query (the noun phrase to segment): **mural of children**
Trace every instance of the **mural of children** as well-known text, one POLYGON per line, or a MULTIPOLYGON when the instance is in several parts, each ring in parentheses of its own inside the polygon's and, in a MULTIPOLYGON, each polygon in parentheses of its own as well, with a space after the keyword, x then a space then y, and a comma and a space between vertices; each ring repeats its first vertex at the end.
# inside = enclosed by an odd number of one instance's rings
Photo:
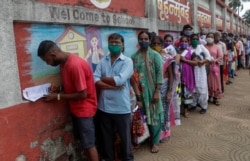
POLYGON ((88 51, 87 56, 85 58, 91 65, 92 66, 92 70, 95 71, 95 69, 101 58, 104 54, 104 52, 102 48, 98 45, 99 40, 97 35, 96 34, 92 34, 90 41, 91 46, 88 51))

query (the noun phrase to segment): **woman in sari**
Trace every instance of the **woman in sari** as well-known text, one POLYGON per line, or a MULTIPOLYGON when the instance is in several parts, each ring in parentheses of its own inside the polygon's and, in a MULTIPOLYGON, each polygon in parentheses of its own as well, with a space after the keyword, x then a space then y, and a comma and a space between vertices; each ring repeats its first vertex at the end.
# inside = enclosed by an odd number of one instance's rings
POLYGON ((222 97, 221 83, 220 76, 220 64, 223 58, 223 56, 222 52, 219 47, 215 44, 214 43, 214 34, 212 33, 208 33, 206 37, 207 43, 206 47, 210 53, 211 57, 211 61, 209 66, 210 72, 208 76, 208 86, 209 98, 209 102, 211 102, 212 101, 211 98, 213 98, 213 102, 216 106, 219 106, 220 104, 218 100, 219 99, 222 97))
POLYGON ((182 93, 182 98, 183 116, 187 118, 188 116, 189 118, 188 110, 188 106, 192 104, 193 102, 193 96, 195 88, 195 81, 193 67, 197 65, 197 61, 192 59, 192 55, 190 47, 189 49, 188 39, 186 36, 182 36, 180 39, 180 44, 179 48, 180 48, 179 52, 181 55, 181 75, 182 93))
POLYGON ((152 153, 156 153, 159 151, 159 147, 161 128, 163 120, 163 110, 160 93, 160 89, 163 82, 162 61, 160 55, 155 51, 149 47, 151 37, 149 33, 145 31, 141 31, 138 35, 138 40, 140 47, 138 51, 134 54, 131 57, 133 61, 134 65, 134 75, 130 81, 137 83, 137 88, 134 89, 137 98, 138 104, 142 106, 143 110, 146 115, 147 123, 148 124, 151 138, 151 142, 152 146, 151 151, 152 153))
POLYGON ((177 87, 179 80, 175 77, 179 77, 175 67, 175 60, 173 56, 171 56, 171 53, 165 52, 167 51, 163 49, 164 43, 164 42, 162 38, 158 36, 157 36, 153 38, 152 39, 151 45, 154 50, 156 50, 160 54, 162 58, 163 68, 164 82, 161 87, 161 98, 164 111, 164 121, 162 125, 162 130, 160 138, 160 142, 164 142, 170 139, 171 133, 170 127, 175 125, 179 125, 180 123, 180 109, 179 105, 173 102, 178 100, 178 96, 176 93, 176 85, 177 87), (173 105, 178 105, 176 106, 173 105))

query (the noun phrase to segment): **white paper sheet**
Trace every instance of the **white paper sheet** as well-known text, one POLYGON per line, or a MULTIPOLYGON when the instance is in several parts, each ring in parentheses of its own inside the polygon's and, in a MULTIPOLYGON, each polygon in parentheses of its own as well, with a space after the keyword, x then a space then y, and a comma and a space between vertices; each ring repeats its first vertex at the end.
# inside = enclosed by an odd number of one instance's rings
POLYGON ((28 100, 34 102, 43 97, 43 96, 48 94, 49 92, 49 90, 48 90, 51 85, 51 83, 48 83, 44 84, 36 86, 25 88, 23 91, 23 97, 28 100))

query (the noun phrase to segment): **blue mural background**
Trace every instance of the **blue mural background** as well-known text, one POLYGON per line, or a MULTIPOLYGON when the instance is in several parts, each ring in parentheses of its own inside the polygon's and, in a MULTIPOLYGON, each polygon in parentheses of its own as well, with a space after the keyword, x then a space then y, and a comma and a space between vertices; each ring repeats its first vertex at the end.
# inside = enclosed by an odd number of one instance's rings
MULTIPOLYGON (((51 74, 56 74, 60 71, 58 67, 52 67, 43 62, 37 55, 37 49, 41 41, 46 40, 50 40, 54 41, 56 40, 64 33, 68 26, 64 25, 52 25, 36 24, 32 24, 30 28, 26 30, 28 30, 31 36, 28 39, 29 43, 26 45, 27 53, 31 54, 31 62, 29 62, 29 63, 31 67, 31 71, 30 75, 31 75, 33 79, 42 77, 51 74)), ((124 37, 125 41, 125 50, 124 54, 127 56, 130 56, 137 51, 137 37, 136 30, 131 29, 115 28, 110 28, 96 27, 99 31, 101 39, 102 48, 103 48, 105 54, 109 53, 108 52, 108 46, 107 39, 110 34, 114 33, 118 33, 122 35, 124 37)), ((86 34, 84 30, 90 26, 69 26, 72 28, 83 35, 87 35, 86 34)), ((90 40, 87 39, 88 44, 90 40)))

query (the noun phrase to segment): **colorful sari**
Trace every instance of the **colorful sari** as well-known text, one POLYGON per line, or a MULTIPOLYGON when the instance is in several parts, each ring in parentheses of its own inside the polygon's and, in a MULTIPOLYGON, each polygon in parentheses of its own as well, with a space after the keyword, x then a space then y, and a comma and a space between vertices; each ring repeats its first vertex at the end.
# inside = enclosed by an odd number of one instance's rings
POLYGON ((156 52, 150 48, 148 48, 146 55, 146 59, 144 62, 144 60, 141 53, 140 54, 140 50, 131 56, 132 59, 134 64, 134 75, 133 75, 136 81, 141 92, 143 108, 144 113, 146 114, 147 124, 150 125, 149 127, 152 139, 153 144, 158 143, 159 143, 160 131, 161 124, 163 121, 163 109, 161 100, 160 96, 159 101, 153 104, 152 103, 153 96, 156 88, 157 83, 158 84, 162 84, 163 82, 162 61, 160 55, 156 52))
MULTIPOLYGON (((164 111, 164 120, 162 125, 162 129, 160 139, 162 141, 167 140, 169 139, 171 134, 170 127, 170 108, 173 109, 172 97, 171 98, 170 102, 166 102, 167 91, 168 89, 169 78, 167 77, 168 75, 168 68, 171 64, 172 66, 172 74, 174 78, 174 64, 175 60, 170 56, 166 54, 166 55, 162 57, 163 61, 163 68, 164 78, 164 82, 161 87, 161 98, 164 111)), ((172 96, 173 96, 173 91, 171 95, 172 96)))

